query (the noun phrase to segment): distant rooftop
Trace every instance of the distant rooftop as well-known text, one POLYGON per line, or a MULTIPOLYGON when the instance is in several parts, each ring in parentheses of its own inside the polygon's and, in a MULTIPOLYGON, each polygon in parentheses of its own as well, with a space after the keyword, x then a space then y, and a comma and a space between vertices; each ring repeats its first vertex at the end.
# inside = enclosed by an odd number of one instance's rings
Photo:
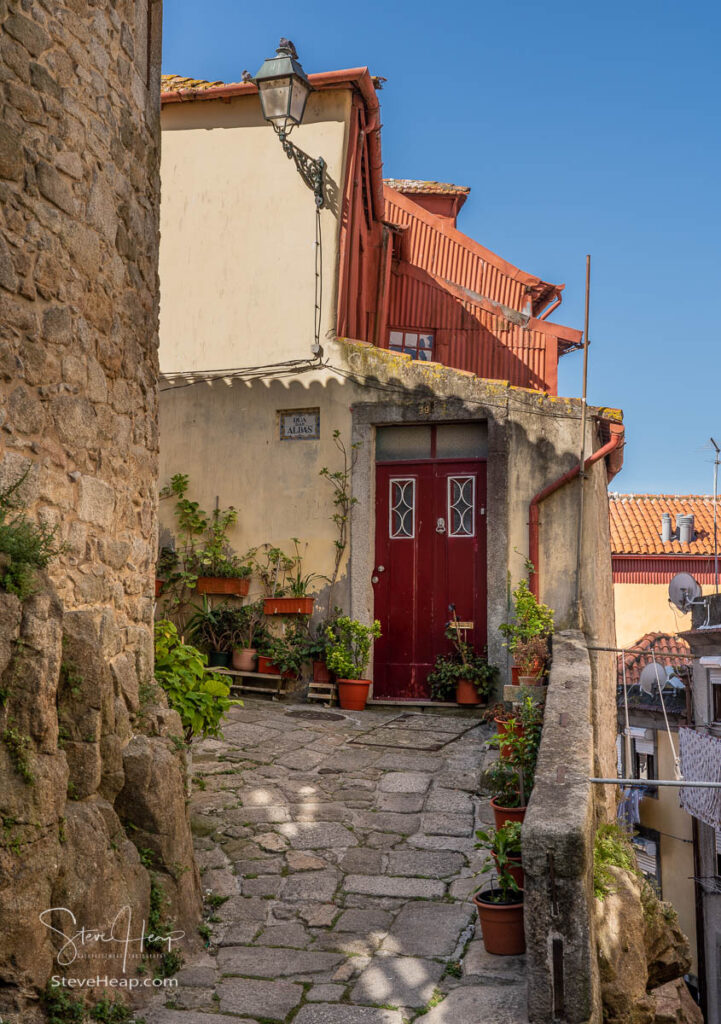
MULTIPOLYGON (((625 654, 618 656, 617 671, 618 692, 617 697, 618 708, 623 708, 624 661, 626 683, 629 690, 628 697, 630 708, 663 711, 657 687, 651 694, 644 693, 638 685, 642 669, 654 660, 654 651, 656 651, 655 660, 660 665, 673 667, 682 678, 691 666, 690 648, 686 640, 677 635, 659 632, 650 632, 631 645, 632 650, 625 654)), ((664 702, 669 713, 682 714, 686 711, 685 692, 666 685, 664 689, 664 702)))
POLYGON ((471 191, 470 187, 427 180, 384 178, 384 184, 400 192, 411 194, 442 195, 462 195, 467 196, 471 191))
MULTIPOLYGON (((698 495, 642 494, 620 494, 611 493, 609 497, 611 545, 612 555, 713 555, 713 500, 710 496, 698 495), (694 514, 695 537, 690 543, 682 545, 677 539, 664 543, 661 539, 661 517, 664 512, 671 514, 671 527, 675 531, 677 514, 694 514)), ((721 542, 721 523, 718 536, 721 542)))

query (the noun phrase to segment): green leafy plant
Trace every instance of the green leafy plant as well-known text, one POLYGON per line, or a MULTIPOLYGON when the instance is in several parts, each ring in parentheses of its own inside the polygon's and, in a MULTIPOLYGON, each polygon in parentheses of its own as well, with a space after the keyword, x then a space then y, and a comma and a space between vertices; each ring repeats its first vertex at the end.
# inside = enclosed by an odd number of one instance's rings
POLYGON ((85 1010, 84 1003, 80 1000, 70 996, 68 992, 59 986, 53 986, 49 981, 42 995, 42 1001, 48 1024, 83 1024, 85 1017, 85 1010))
POLYGON ((212 606, 204 594, 202 606, 194 606, 196 610, 188 621, 186 630, 189 641, 206 651, 220 652, 228 650, 231 644, 232 622, 232 611, 226 601, 212 606))
POLYGON ((352 473, 358 457, 358 450, 361 446, 360 442, 352 443, 349 449, 342 440, 340 430, 333 431, 333 440, 342 458, 342 468, 334 471, 324 466, 320 471, 320 475, 328 481, 332 488, 334 511, 330 518, 337 528, 337 537, 334 542, 335 552, 333 572, 331 576, 328 597, 328 614, 330 618, 333 605, 333 592, 348 543, 348 531, 351 512, 358 499, 351 495, 352 473))
POLYGON ((376 619, 370 627, 346 616, 340 616, 332 626, 327 627, 326 634, 328 641, 326 661, 328 668, 335 673, 338 678, 352 680, 362 678, 368 665, 372 641, 381 636, 380 622, 376 619))
POLYGON ((503 903, 511 902, 512 894, 519 891, 519 887, 509 868, 521 857, 521 822, 508 822, 499 829, 477 830, 475 834, 478 841, 475 845, 475 849, 485 849, 488 853, 478 873, 496 872, 498 897, 494 897, 492 893, 489 898, 492 902, 503 903))
POLYGON ((516 727, 523 724, 521 720, 512 717, 506 720, 506 731, 493 737, 500 748, 500 758, 486 771, 486 778, 492 785, 495 791, 493 795, 500 806, 511 807, 526 806, 533 787, 540 740, 540 729, 529 723, 529 732, 524 726, 520 730, 516 727))
POLYGON ((229 637, 231 648, 248 649, 257 649, 263 646, 268 638, 263 611, 263 601, 258 601, 236 608, 230 609, 228 616, 229 637))
POLYGON ((307 597, 317 581, 328 581, 328 577, 317 573, 303 573, 303 556, 300 551, 300 542, 298 538, 292 538, 294 546, 293 567, 288 576, 288 596, 295 597, 307 597))
POLYGON ((268 598, 286 596, 288 592, 288 578, 295 568, 295 561, 293 557, 286 554, 281 548, 265 543, 256 550, 254 557, 253 570, 260 581, 268 598))
POLYGON ((13 721, 9 720, 2 737, 7 748, 15 771, 29 784, 34 783, 34 776, 30 767, 29 758, 30 737, 20 732, 13 721))
POLYGON ((513 592, 514 612, 514 618, 513 622, 502 624, 499 628, 506 638, 506 646, 513 655, 519 646, 536 637, 547 638, 551 636, 553 631, 554 613, 548 606, 539 602, 530 590, 528 580, 524 578, 518 584, 513 592))
POLYGON ((0 491, 0 590, 14 594, 23 602, 37 591, 37 571, 46 568, 52 558, 61 553, 64 547, 56 542, 56 529, 47 527, 44 523, 35 523, 29 519, 19 493, 28 473, 29 469, 17 481, 0 491))
POLYGON ((640 875, 632 845, 626 832, 617 824, 603 824, 597 829, 594 841, 593 886, 595 898, 602 901, 614 891, 614 879, 609 867, 617 867, 632 872, 636 877, 640 875))
POLYGON ((222 717, 231 706, 243 703, 229 698, 230 689, 220 675, 206 672, 207 657, 196 648, 181 641, 175 626, 169 620, 161 620, 155 623, 155 677, 168 696, 169 703, 180 715, 188 744, 194 735, 207 736, 219 736, 222 717))
POLYGON ((283 675, 290 674, 296 677, 300 677, 302 666, 307 660, 307 642, 305 632, 302 627, 290 626, 283 635, 271 637, 264 642, 262 649, 263 654, 268 657, 283 675))
POLYGON ((499 674, 498 668, 489 664, 482 656, 477 653, 471 644, 461 639, 457 630, 449 623, 446 629, 446 636, 453 644, 452 654, 439 655, 436 659, 433 669, 426 679, 430 686, 432 699, 446 701, 455 698, 455 687, 460 680, 465 680, 473 684, 480 698, 487 698, 495 687, 499 674))
POLYGON ((520 676, 539 678, 545 674, 546 666, 549 656, 549 642, 546 636, 535 636, 525 640, 518 640, 513 650, 514 663, 518 666, 520 676))
POLYGON ((126 1024, 131 1021, 138 1024, 138 1018, 135 1017, 133 1010, 118 999, 112 1001, 108 996, 104 996, 89 1010, 89 1016, 92 1021, 98 1022, 98 1024, 126 1024))

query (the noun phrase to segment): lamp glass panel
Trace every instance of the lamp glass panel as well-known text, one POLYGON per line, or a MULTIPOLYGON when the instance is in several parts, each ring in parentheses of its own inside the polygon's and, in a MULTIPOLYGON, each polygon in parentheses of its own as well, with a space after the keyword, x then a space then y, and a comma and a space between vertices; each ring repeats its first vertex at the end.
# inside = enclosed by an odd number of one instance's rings
POLYGON ((290 117, 296 124, 300 124, 303 118, 305 106, 310 90, 309 85, 301 79, 297 77, 293 79, 289 113, 290 117))
POLYGON ((289 107, 291 88, 291 78, 287 77, 258 82, 259 92, 264 116, 268 121, 287 117, 289 107))

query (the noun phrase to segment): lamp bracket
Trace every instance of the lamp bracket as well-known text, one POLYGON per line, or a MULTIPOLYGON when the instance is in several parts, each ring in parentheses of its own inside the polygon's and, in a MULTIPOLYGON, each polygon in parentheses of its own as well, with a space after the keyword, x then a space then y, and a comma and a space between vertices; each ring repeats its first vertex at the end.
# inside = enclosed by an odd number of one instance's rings
POLYGON ((323 208, 325 202, 324 191, 324 174, 326 163, 322 157, 315 159, 309 156, 297 147, 284 136, 280 135, 281 143, 288 158, 293 160, 298 171, 305 184, 313 191, 317 208, 323 208))

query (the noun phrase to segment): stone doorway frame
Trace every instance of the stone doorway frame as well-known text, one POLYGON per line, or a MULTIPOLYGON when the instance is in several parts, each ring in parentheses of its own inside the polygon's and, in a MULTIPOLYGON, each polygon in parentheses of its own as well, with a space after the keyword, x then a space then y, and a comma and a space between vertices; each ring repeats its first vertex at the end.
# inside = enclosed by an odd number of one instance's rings
MULTIPOLYGON (((487 537, 487 611, 488 661, 501 667, 502 677, 508 677, 510 660, 498 628, 507 618, 509 603, 507 576, 509 559, 508 544, 508 437, 506 412, 501 417, 496 407, 432 397, 394 401, 355 403, 351 410, 352 420, 351 443, 359 445, 351 480, 352 496, 358 500, 351 510, 349 571, 351 616, 365 623, 372 622, 374 598, 372 580, 375 558, 375 506, 376 427, 390 425, 426 425, 466 422, 486 422, 488 431, 486 523, 487 537)), ((371 663, 368 670, 371 680, 373 668, 371 663)))

